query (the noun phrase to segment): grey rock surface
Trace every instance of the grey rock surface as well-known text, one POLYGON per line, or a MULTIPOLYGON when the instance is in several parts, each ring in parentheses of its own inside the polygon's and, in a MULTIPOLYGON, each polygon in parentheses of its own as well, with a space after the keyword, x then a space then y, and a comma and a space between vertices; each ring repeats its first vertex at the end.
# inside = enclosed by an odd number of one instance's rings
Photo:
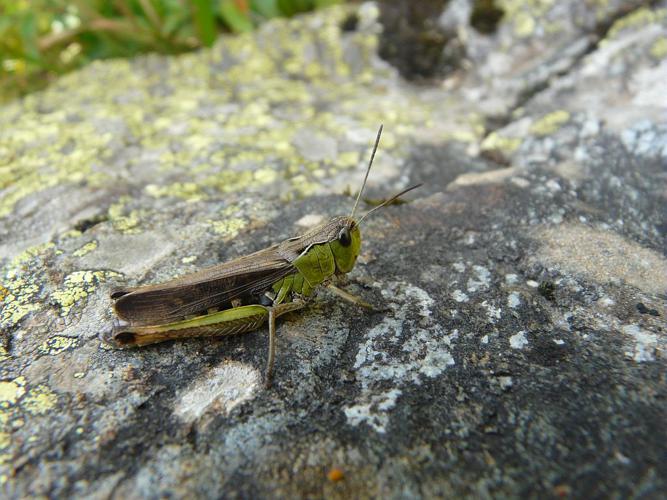
POLYGON ((212 50, 176 57, 148 56, 129 61, 98 62, 0 110, 0 255, 2 270, 0 325, 0 486, 5 497, 161 498, 276 497, 563 497, 660 498, 667 489, 667 440, 665 194, 667 152, 667 11, 664 2, 569 2, 508 2, 495 35, 460 27, 468 62, 441 83, 409 85, 378 55, 377 7, 370 3, 269 23, 252 35, 222 39, 212 50), (264 330, 233 338, 175 341, 135 350, 115 350, 100 339, 113 319, 108 291, 113 285, 154 283, 269 246, 333 215, 348 213, 363 174, 370 144, 381 121, 386 130, 369 183, 368 198, 379 198, 417 181, 425 183, 408 204, 391 206, 364 222, 362 252, 347 289, 386 310, 368 313, 322 290, 309 307, 280 321, 274 389, 261 389, 268 337, 264 330), (359 19, 352 31, 341 29, 353 8, 359 19))

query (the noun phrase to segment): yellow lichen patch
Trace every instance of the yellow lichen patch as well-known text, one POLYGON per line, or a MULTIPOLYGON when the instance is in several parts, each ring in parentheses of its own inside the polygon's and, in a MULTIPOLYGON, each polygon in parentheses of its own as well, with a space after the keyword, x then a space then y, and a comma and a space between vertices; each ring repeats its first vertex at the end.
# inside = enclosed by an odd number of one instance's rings
POLYGON ((521 12, 515 17, 514 24, 514 32, 518 37, 523 38, 530 36, 534 32, 536 24, 535 18, 530 15, 531 14, 525 12, 521 12))
POLYGON ((200 187, 196 183, 188 182, 181 183, 179 182, 166 186, 162 186, 151 184, 146 186, 145 189, 146 193, 157 198, 166 196, 185 199, 191 201, 198 201, 206 198, 206 194, 202 192, 200 187))
POLYGON ((570 113, 564 110, 559 110, 548 114, 536 121, 531 125, 530 130, 535 136, 544 136, 552 134, 570 120, 570 113))
POLYGON ((650 25, 650 24, 660 22, 667 17, 667 9, 652 9, 648 7, 643 7, 633 11, 629 14, 621 18, 615 22, 608 32, 607 39, 612 39, 618 36, 623 30, 630 28, 639 28, 650 25))
MULTIPOLYGON (((430 127, 434 116, 443 115, 430 103, 415 99, 398 99, 374 84, 371 92, 359 89, 362 82, 376 82, 390 71, 372 64, 377 49, 377 35, 366 29, 343 34, 338 26, 353 9, 345 5, 313 16, 313 22, 278 20, 268 23, 255 33, 239 37, 223 37, 214 49, 158 59, 164 71, 154 72, 123 60, 101 61, 60 78, 57 84, 22 102, 0 116, 0 187, 3 191, 0 214, 8 214, 19 200, 45 189, 75 183, 108 190, 110 178, 120 181, 121 189, 146 183, 147 173, 169 172, 168 182, 146 188, 139 196, 171 196, 191 200, 213 195, 213 189, 223 193, 248 189, 286 178, 293 190, 285 196, 313 194, 321 186, 323 178, 336 174, 336 169, 360 166, 359 153, 346 134, 352 121, 373 131, 382 120, 388 133, 382 145, 385 153, 414 135, 414 124, 430 127), (330 162, 311 167, 316 174, 290 180, 304 173, 298 149, 292 144, 293 136, 306 127, 337 138, 344 153, 330 162), (170 82, 168 93, 153 92, 166 81, 170 82), (284 74, 292 70, 298 79, 284 74), (131 154, 116 154, 127 149, 131 154), (170 184, 174 180, 188 181, 170 184)), ((109 209, 110 221, 117 232, 138 233, 145 212, 132 209, 131 200, 125 197, 109 209)), ((512 0, 516 11, 523 10, 539 21, 534 3, 542 5, 545 0, 533 1, 529 7, 520 7, 518 0, 512 0)), ((368 26, 378 10, 370 7, 361 10, 368 26)), ((136 200, 136 207, 146 206, 146 199, 136 200)))
POLYGON ((15 325, 24 317, 31 312, 39 309, 38 304, 31 302, 39 290, 38 286, 17 275, 15 271, 10 271, 7 275, 7 281, 9 285, 9 293, 4 297, 0 323, 0 327, 9 327, 15 325))
POLYGON ((658 60, 664 60, 667 56, 667 38, 659 38, 651 47, 650 52, 651 56, 658 60))
MULTIPOLYGON (((5 147, 12 151, 21 151, 21 154, 11 158, 2 174, 0 184, 8 186, 0 202, 0 217, 5 217, 11 214, 16 203, 28 196, 64 183, 78 183, 84 179, 92 172, 91 167, 96 160, 104 157, 111 135, 104 133, 95 133, 94 127, 87 121, 69 122, 64 126, 66 116, 61 107, 57 107, 57 111, 43 112, 36 109, 33 99, 27 98, 21 110, 20 119, 12 121, 11 128, 0 126, 3 131, 2 139, 5 147)), ((97 177, 105 175, 98 172, 97 177)))
POLYGON ((299 195, 304 197, 312 195, 316 193, 320 188, 319 183, 309 180, 306 176, 302 175, 297 175, 291 179, 291 183, 294 189, 299 195))
POLYGON ((257 169, 254 173, 254 179, 257 183, 262 184, 267 184, 275 181, 278 176, 277 172, 273 169, 266 167, 268 168, 263 168, 257 169))
POLYGON ((62 234, 62 238, 64 239, 71 238, 75 238, 80 236, 84 233, 78 230, 69 230, 62 234))
POLYGON ((14 405, 25 393, 24 383, 19 379, 15 379, 12 381, 0 381, 0 408, 14 405))
POLYGON ((224 239, 231 239, 238 235, 239 231, 247 225, 247 221, 245 219, 232 217, 229 217, 219 221, 209 220, 207 221, 211 226, 214 233, 223 236, 224 239))
POLYGON ((188 257, 183 257, 181 260, 182 263, 187 264, 193 263, 193 262, 197 260, 197 256, 186 256, 188 257))
POLYGON ((41 255, 50 249, 55 248, 55 244, 51 242, 47 242, 42 244, 33 246, 28 248, 14 258, 11 265, 13 267, 18 267, 29 262, 33 258, 41 255))
POLYGON ((81 257, 91 252, 97 248, 98 247, 98 243, 96 240, 92 240, 73 252, 72 255, 76 257, 81 257))
POLYGON ((253 185, 254 177, 252 171, 222 171, 203 180, 202 183, 205 186, 210 186, 221 192, 225 193, 239 190, 253 185))
POLYGON ((42 384, 31 389, 28 392, 23 398, 20 403, 21 408, 28 413, 34 415, 46 413, 56 405, 57 401, 57 395, 46 386, 42 384))
POLYGON ((336 159, 336 166, 340 168, 352 168, 358 166, 361 160, 360 153, 357 151, 346 151, 338 155, 336 159))
POLYGON ((54 336, 43 343, 39 348, 39 352, 43 354, 47 354, 52 355, 58 354, 66 350, 76 347, 78 344, 78 339, 69 337, 61 336, 54 336))
POLYGON ((119 274, 111 271, 75 271, 67 276, 64 281, 64 287, 52 293, 52 297, 60 306, 62 316, 66 316, 77 302, 87 297, 95 288, 98 283, 102 282, 111 277, 119 277, 119 274))
POLYGON ((32 265, 37 265, 33 260, 55 247, 54 243, 46 243, 29 248, 14 258, 4 272, 0 318, 0 328, 7 328, 16 324, 31 312, 39 309, 39 305, 35 302, 40 286, 36 281, 38 275, 30 270, 32 265))
POLYGON ((11 433, 5 432, 0 432, 0 449, 4 449, 9 447, 11 443, 11 433))
POLYGON ((504 12, 504 19, 511 23, 515 36, 522 38, 535 34, 538 22, 548 19, 547 13, 552 9, 555 4, 554 0, 499 0, 498 5, 504 12))
POLYGON ((109 218, 114 228, 122 233, 131 234, 137 233, 140 231, 136 228, 140 221, 140 216, 138 210, 132 210, 128 215, 124 215, 125 209, 125 204, 129 201, 129 197, 123 195, 118 202, 110 206, 108 212, 109 218))
POLYGON ((520 146, 522 141, 520 138, 503 136, 496 132, 492 132, 482 141, 481 148, 484 151, 496 150, 508 154, 515 152, 520 146))
POLYGON ((9 354, 5 347, 1 346, 0 347, 0 361, 3 361, 10 358, 9 354))

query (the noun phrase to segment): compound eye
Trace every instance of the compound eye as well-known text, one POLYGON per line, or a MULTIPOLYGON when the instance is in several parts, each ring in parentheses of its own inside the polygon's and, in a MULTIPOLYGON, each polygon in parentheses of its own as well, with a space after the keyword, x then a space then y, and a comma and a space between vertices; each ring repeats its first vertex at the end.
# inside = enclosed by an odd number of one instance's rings
POLYGON ((351 243, 351 236, 349 228, 346 227, 341 230, 339 234, 338 239, 340 243, 343 247, 348 247, 351 243))

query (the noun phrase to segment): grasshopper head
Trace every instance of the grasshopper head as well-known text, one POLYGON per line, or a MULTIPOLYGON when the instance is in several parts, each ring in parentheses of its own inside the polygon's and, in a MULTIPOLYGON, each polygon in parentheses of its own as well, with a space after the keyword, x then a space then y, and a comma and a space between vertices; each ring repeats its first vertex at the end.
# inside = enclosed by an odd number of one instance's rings
POLYGON ((337 273, 349 273, 353 268, 360 252, 361 244, 361 237, 359 227, 355 220, 350 217, 338 217, 336 220, 337 229, 336 238, 329 243, 331 249, 335 260, 337 273))

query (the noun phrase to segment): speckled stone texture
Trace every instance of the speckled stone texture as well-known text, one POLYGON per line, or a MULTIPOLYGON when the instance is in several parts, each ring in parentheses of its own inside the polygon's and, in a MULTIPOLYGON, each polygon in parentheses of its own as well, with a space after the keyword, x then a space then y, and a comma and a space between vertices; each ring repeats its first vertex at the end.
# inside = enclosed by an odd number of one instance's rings
POLYGON ((0 486, 3 497, 163 498, 315 498, 496 497, 661 498, 667 489, 667 439, 665 197, 667 153, 667 11, 665 2, 507 1, 495 34, 480 34, 463 22, 458 30, 467 59, 443 81, 410 85, 376 55, 380 30, 377 7, 368 3, 265 24, 256 34, 221 39, 212 50, 180 56, 98 62, 60 79, 46 90, 0 108, 0 330, 0 486), (153 283, 254 251, 293 235, 324 218, 349 212, 377 126, 386 128, 367 195, 377 199, 419 180, 426 185, 409 196, 413 203, 388 207, 363 223, 363 252, 346 288, 385 311, 368 313, 323 290, 308 308, 280 319, 274 389, 260 388, 268 341, 265 330, 229 339, 196 339, 133 350, 114 350, 99 338, 111 323, 110 286, 153 283))

